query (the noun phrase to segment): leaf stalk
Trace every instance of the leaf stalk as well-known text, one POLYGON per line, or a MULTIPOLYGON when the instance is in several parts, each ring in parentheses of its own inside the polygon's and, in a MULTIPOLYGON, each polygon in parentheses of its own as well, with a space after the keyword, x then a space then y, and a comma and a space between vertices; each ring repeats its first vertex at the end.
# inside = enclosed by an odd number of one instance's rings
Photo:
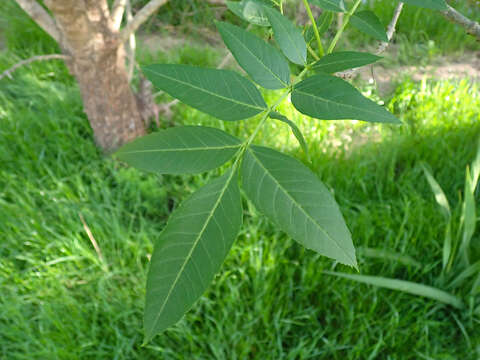
MULTIPOLYGON (((273 111, 275 111, 278 106, 288 97, 293 90, 295 83, 289 87, 287 91, 280 96, 274 104, 270 106, 265 110, 263 115, 259 123, 254 130, 251 136, 244 142, 239 150, 234 163, 232 166, 233 170, 237 169, 238 164, 243 158, 244 153, 250 146, 257 135, 261 128, 265 123, 268 118, 269 114, 273 111)), ((304 76, 310 68, 309 64, 303 70, 297 77, 296 82, 297 83, 302 80, 304 76)))
POLYGON ((316 21, 314 17, 309 4, 307 0, 303 0, 303 2, 309 18, 312 24, 314 32, 319 49, 319 54, 322 58, 325 54, 321 39, 317 25, 316 21))
POLYGON ((362 0, 356 0, 355 4, 353 6, 350 11, 346 13, 344 21, 341 27, 336 34, 329 47, 327 51, 327 55, 328 54, 332 53, 339 40, 343 34, 343 33, 349 22, 351 17, 353 16, 359 6, 362 2, 362 0))

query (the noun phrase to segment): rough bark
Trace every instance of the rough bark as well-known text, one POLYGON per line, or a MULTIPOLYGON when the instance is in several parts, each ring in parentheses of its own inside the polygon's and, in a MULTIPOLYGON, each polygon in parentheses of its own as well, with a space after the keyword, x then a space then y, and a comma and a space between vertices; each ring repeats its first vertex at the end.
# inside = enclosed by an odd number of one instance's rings
POLYGON ((77 80, 79 85, 84 104, 84 108, 94 132, 95 139, 98 145, 107 152, 111 151, 141 135, 145 134, 145 127, 137 101, 129 83, 125 62, 125 51, 124 46, 113 26, 106 0, 46 0, 45 3, 54 15, 58 26, 63 36, 61 47, 65 53, 71 56, 71 60, 65 62, 77 80))

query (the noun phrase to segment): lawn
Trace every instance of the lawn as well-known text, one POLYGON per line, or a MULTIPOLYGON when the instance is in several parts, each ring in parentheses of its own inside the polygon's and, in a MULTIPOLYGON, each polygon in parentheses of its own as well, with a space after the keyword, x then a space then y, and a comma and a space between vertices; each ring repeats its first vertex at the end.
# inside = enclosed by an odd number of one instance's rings
MULTIPOLYGON (((426 299, 329 276, 322 272, 332 270, 349 272, 353 271, 305 249, 290 239, 244 200, 244 227, 213 284, 182 321, 142 348, 142 323, 146 274, 152 246, 165 224, 171 210, 218 172, 196 176, 161 176, 144 174, 101 155, 94 145, 92 133, 82 109, 78 90, 61 62, 47 62, 19 70, 13 79, 0 81, 0 359, 384 359, 457 359, 474 360, 480 358, 480 316, 426 299), (88 231, 100 248, 96 252, 88 231)), ((363 91, 384 102, 405 124, 395 127, 344 121, 321 122, 294 114, 288 102, 281 109, 296 121, 306 135, 312 160, 308 161, 284 124, 272 122, 265 126, 256 140, 297 156, 319 176, 336 196, 357 247, 360 273, 390 277, 439 286, 445 222, 423 174, 421 163, 427 163, 458 213, 465 169, 475 156, 480 130, 480 85, 467 79, 415 82, 406 77, 398 79, 395 91, 381 100, 373 85, 362 84, 363 91), (389 258, 369 256, 368 248, 382 249, 386 254, 400 253, 420 263, 419 267, 389 258)), ((259 119, 225 124, 180 104, 171 121, 176 124, 199 124, 219 127, 245 139, 259 119)), ((193 46, 171 54, 142 54, 141 62, 178 61, 214 66, 219 60, 218 51, 193 46)), ((19 50, 35 36, 35 27, 17 42, 0 56, 0 70, 29 52, 19 50)), ((52 43, 38 41, 32 51, 52 51, 52 43)), ((472 241, 479 242, 478 232, 472 241)))

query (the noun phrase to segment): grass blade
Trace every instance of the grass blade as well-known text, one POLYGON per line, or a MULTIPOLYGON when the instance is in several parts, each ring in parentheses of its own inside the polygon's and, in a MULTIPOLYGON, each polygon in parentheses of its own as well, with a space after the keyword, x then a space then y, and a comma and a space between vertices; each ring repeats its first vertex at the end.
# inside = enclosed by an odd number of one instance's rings
POLYGON ((476 274, 480 274, 480 261, 477 261, 477 262, 471 265, 461 272, 447 287, 447 289, 454 289, 462 285, 463 282, 470 277, 476 274))
POLYGON ((445 236, 442 253, 442 270, 446 270, 448 271, 451 265, 449 265, 451 259, 453 259, 452 252, 453 242, 451 232, 451 222, 449 222, 446 227, 445 236))
POLYGON ((473 189, 474 192, 478 184, 478 180, 480 175, 480 140, 477 145, 477 151, 476 156, 471 166, 471 174, 473 189))
POLYGON ((463 256, 466 263, 469 264, 469 249, 471 240, 475 231, 476 223, 476 208, 474 196, 474 188, 473 186, 469 168, 467 168, 466 175, 464 195, 464 200, 462 212, 463 226, 461 252, 463 256))
POLYGON ((409 266, 413 266, 419 268, 423 265, 419 262, 410 256, 382 249, 370 248, 359 248, 358 250, 359 254, 366 257, 393 261, 409 266))
POLYGON ((461 300, 455 296, 439 289, 425 285, 407 281, 381 277, 342 273, 325 271, 326 274, 343 278, 375 286, 408 293, 414 295, 425 297, 447 304, 451 305, 456 308, 462 308, 463 304, 461 300))
POLYGON ((451 210, 446 196, 441 187, 435 179, 432 174, 428 169, 425 164, 420 164, 423 170, 432 191, 435 197, 436 202, 438 203, 441 209, 444 216, 448 219, 451 217, 451 210))

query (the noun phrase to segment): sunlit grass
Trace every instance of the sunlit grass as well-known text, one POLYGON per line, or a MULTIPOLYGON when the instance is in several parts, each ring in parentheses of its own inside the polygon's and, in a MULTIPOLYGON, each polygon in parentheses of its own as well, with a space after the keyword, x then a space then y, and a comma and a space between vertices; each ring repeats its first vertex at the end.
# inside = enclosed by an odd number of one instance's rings
MULTIPOLYGON (((469 348, 451 309, 431 301, 326 277, 321 270, 332 270, 332 262, 306 250, 281 233, 245 200, 245 226, 220 272, 204 296, 179 324, 142 349, 142 316, 147 265, 152 246, 173 207, 207 180, 209 175, 179 177, 146 175, 103 158, 93 145, 92 134, 82 110, 78 91, 57 63, 38 63, 17 72, 14 79, 0 82, 0 329, 0 357, 8 359, 159 359, 335 359, 402 358, 466 359, 478 357, 478 318, 466 318, 463 312, 454 313, 470 336, 472 344, 469 348), (81 213, 100 247, 105 261, 99 259, 79 219, 81 213)), ((390 99, 382 99, 405 123, 399 127, 344 121, 321 122, 298 115, 287 101, 279 109, 299 125, 306 135, 312 159, 309 163, 285 124, 269 120, 255 141, 294 154, 312 168, 334 193, 340 204, 357 247, 382 249, 410 256, 422 263, 422 267, 368 257, 368 252, 358 252, 361 272, 432 284, 441 267, 443 224, 419 164, 427 161, 450 199, 456 200, 466 164, 472 160, 479 131, 478 118, 480 107, 478 85, 465 81, 415 83, 405 78, 390 99)), ((216 126, 244 139, 253 131, 259 119, 236 122, 221 122, 181 104, 175 108, 174 123, 216 126)), ((200 52, 192 47, 162 59, 214 66, 219 57, 214 53, 200 52)), ((15 61, 5 55, 0 61, 3 67, 15 61)), ((373 87, 362 88, 376 97, 373 87)), ((273 93, 267 96, 269 103, 279 94, 273 93)), ((168 96, 160 95, 159 100, 168 102, 168 96)))

